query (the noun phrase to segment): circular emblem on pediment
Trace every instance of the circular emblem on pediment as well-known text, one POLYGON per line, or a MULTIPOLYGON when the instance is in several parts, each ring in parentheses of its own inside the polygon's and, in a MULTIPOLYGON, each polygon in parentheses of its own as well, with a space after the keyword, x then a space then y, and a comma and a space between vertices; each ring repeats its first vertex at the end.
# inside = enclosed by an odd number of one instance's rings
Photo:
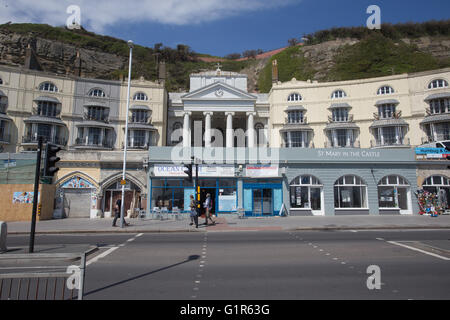
POLYGON ((219 89, 215 91, 215 95, 218 97, 222 97, 224 93, 222 89, 219 89))

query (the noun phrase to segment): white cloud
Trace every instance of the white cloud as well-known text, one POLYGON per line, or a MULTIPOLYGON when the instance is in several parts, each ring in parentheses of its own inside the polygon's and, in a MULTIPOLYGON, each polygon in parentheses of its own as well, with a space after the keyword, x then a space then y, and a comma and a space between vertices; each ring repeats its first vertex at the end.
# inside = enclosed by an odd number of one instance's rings
POLYGON ((65 25, 69 16, 66 12, 66 8, 70 5, 78 5, 81 10, 81 24, 86 28, 98 32, 102 32, 109 26, 131 22, 156 22, 171 25, 181 25, 196 24, 213 21, 260 10, 266 10, 301 2, 301 0, 0 0, 0 23, 11 21, 15 23, 23 22, 42 23, 53 25, 65 25))

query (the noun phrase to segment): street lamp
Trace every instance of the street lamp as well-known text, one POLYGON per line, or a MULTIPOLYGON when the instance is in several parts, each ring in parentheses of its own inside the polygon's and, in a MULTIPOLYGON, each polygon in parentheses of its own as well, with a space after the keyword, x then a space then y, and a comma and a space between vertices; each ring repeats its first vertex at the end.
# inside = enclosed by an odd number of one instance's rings
POLYGON ((126 157, 127 153, 128 135, 128 119, 129 109, 130 93, 131 77, 132 57, 133 41, 129 40, 127 43, 130 49, 129 62, 128 80, 127 97, 126 120, 125 132, 124 143, 123 168, 122 179, 121 183, 122 185, 121 206, 120 210, 121 214, 120 221, 120 227, 123 228, 124 224, 124 201, 126 174, 126 157))

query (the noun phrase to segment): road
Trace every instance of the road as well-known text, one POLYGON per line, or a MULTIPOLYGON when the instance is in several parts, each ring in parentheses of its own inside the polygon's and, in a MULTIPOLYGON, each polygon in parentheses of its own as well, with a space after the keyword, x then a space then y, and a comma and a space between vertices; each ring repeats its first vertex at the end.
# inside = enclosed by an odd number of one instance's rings
MULTIPOLYGON (((64 245, 97 245, 101 248, 95 255, 89 256, 86 277, 85 299, 213 300, 242 300, 351 299, 450 299, 450 230, 384 230, 355 231, 273 231, 173 233, 36 235, 36 251, 62 249, 64 245), (368 278, 373 275, 366 270, 373 264, 380 268, 381 289, 367 289, 368 278)), ((8 236, 8 248, 28 246, 28 236, 8 236)))

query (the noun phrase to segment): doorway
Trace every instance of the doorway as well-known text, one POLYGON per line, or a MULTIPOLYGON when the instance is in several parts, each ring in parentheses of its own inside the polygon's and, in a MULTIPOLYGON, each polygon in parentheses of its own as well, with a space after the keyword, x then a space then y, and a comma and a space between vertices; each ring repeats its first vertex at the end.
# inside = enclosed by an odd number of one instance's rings
POLYGON ((245 214, 248 216, 271 216, 279 213, 282 203, 282 188, 281 184, 273 183, 266 183, 260 184, 254 183, 256 184, 244 184, 244 199, 243 199, 245 214))

